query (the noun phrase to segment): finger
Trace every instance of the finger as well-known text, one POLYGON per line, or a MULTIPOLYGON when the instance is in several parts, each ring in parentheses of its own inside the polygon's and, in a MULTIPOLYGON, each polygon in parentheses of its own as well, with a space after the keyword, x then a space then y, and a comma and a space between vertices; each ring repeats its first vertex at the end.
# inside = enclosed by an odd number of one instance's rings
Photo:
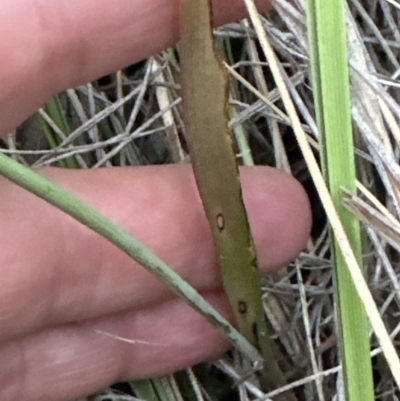
MULTIPOLYGON (((166 374, 218 356, 228 347, 227 341, 207 322, 187 305, 175 300, 153 308, 125 313, 80 325, 65 325, 45 330, 37 334, 10 342, 0 347, 0 397, 2 401, 20 400, 29 401, 58 401, 75 399, 96 391, 120 380, 136 379, 166 374)), ((227 312, 228 308, 221 294, 210 296, 209 300, 218 306, 220 310, 227 312)))
MULTIPOLYGON (((0 211, 1 215, 0 240, 1 245, 0 264, 2 269, 0 295, 0 320, 7 331, 0 331, 0 340, 48 325, 85 319, 158 302, 172 297, 172 293, 157 279, 109 242, 57 209, 7 181, 0 184, 0 211)), ((77 194, 131 232, 199 290, 208 291, 220 288, 220 281, 209 227, 204 215, 190 166, 172 166, 102 169, 90 171, 76 171, 48 168, 44 173, 77 194)), ((307 197, 299 184, 292 178, 272 168, 256 167, 242 170, 244 193, 261 265, 268 271, 283 265, 294 258, 305 247, 310 227, 310 214, 307 197)))
MULTIPOLYGON (((1 59, 0 80, 2 87, 0 102, 0 133, 5 135, 32 113, 52 95, 67 88, 76 86, 149 56, 171 45, 178 39, 179 23, 179 0, 122 0, 111 2, 107 0, 73 0, 66 2, 47 0, 38 1, 26 0, 3 0, 0 16, 0 51, 1 59)), ((219 24, 245 15, 244 3, 240 0, 215 0, 215 22, 219 24)), ((264 8, 270 3, 265 0, 258 0, 258 4, 264 8)))

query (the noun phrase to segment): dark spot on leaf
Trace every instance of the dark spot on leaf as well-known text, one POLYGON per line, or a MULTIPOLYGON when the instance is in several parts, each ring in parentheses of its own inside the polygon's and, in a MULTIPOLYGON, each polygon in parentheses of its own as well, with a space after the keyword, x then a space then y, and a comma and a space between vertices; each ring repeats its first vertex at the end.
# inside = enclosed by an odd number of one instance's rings
POLYGON ((248 307, 247 303, 243 301, 239 301, 238 304, 238 309, 239 313, 243 314, 247 313, 248 307))
POLYGON ((259 348, 259 341, 258 330, 258 326, 256 322, 255 321, 252 325, 252 331, 257 348, 259 348))

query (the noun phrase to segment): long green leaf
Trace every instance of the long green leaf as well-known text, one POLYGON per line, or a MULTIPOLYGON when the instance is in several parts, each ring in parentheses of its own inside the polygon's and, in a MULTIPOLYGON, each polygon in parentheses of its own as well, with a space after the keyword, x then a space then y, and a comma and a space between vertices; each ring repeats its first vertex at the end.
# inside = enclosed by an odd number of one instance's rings
MULTIPOLYGON (((320 129, 323 169, 335 205, 359 264, 362 264, 362 251, 359 222, 351 213, 342 206, 342 187, 346 188, 352 192, 356 192, 356 174, 351 115, 350 90, 345 19, 345 1, 308 0, 307 10, 312 66, 314 95, 318 124, 320 129)), ((374 399, 374 395, 367 316, 357 292, 336 239, 332 237, 335 269, 335 289, 340 335, 341 354, 344 371, 344 379, 348 401, 368 401, 374 399)))
POLYGON ((275 81, 281 95, 282 101, 289 117, 298 143, 308 167, 331 225, 334 234, 341 249, 352 279, 359 296, 365 307, 364 309, 368 316, 380 346, 387 361, 397 385, 400 387, 400 361, 393 343, 383 321, 377 306, 372 296, 362 272, 360 268, 337 212, 330 194, 308 140, 303 128, 295 107, 285 83, 288 78, 285 72, 278 63, 277 58, 269 41, 253 0, 244 0, 256 32, 260 41, 261 47, 268 62, 275 81))

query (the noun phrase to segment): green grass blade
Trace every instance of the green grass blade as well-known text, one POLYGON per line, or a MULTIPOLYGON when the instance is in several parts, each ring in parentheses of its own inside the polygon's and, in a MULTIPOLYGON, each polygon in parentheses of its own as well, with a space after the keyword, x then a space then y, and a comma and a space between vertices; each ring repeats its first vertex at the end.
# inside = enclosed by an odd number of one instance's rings
POLYGON ((155 275, 196 310, 201 314, 222 333, 230 339, 235 346, 249 358, 258 367, 263 366, 263 359, 257 350, 219 313, 191 286, 184 280, 170 267, 136 239, 127 231, 109 219, 98 211, 52 181, 0 153, 0 174, 67 213, 94 231, 106 238, 130 256, 155 275))
POLYGON ((144 400, 149 401, 183 401, 183 400, 178 388, 176 388, 176 384, 171 376, 165 376, 163 377, 133 381, 131 385, 137 397, 144 400))
POLYGON ((131 384, 136 396, 141 399, 148 401, 160 401, 159 397, 153 385, 153 383, 151 379, 145 379, 141 380, 133 381, 131 384))
MULTIPOLYGON (((65 110, 60 100, 58 94, 48 101, 44 107, 45 110, 48 115, 54 122, 65 134, 67 137, 71 131, 68 123, 65 110)), ((51 148, 56 148, 61 142, 51 127, 43 117, 38 114, 39 122, 51 148)), ((59 161, 59 166, 66 168, 78 168, 79 164, 74 157, 70 157, 59 161)))
MULTIPOLYGON (((345 19, 345 1, 308 0, 307 12, 311 54, 314 92, 318 124, 320 128, 323 167, 333 200, 360 266, 362 261, 362 249, 359 222, 342 205, 342 187, 348 188, 351 192, 356 192, 356 174, 352 128, 348 60, 345 19)), ((367 316, 363 305, 360 300, 336 239, 333 239, 333 250, 335 269, 335 291, 338 313, 341 353, 344 372, 344 379, 348 401, 366 401, 374 399, 374 395, 367 316)))

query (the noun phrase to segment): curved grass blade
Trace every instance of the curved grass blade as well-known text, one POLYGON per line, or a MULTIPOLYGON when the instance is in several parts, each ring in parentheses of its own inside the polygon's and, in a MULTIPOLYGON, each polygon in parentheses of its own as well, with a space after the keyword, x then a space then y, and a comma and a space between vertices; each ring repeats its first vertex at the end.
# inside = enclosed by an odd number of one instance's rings
POLYGON ((196 310, 200 313, 223 334, 233 342, 244 354, 248 356, 255 366, 262 365, 263 359, 257 350, 210 304, 191 286, 184 280, 169 266, 123 228, 112 221, 98 211, 52 181, 0 153, 0 174, 65 212, 92 230, 103 236, 138 262, 157 277, 196 310))
MULTIPOLYGON (((228 96, 228 76, 215 51, 213 41, 211 4, 209 0, 181 0, 181 41, 179 46, 181 66, 183 113, 191 158, 198 187, 212 231, 225 288, 235 315, 240 331, 250 342, 260 350, 267 363, 264 371, 260 373, 261 384, 265 388, 271 389, 285 385, 285 379, 274 357, 271 341, 268 334, 261 298, 260 274, 254 245, 243 202, 238 168, 234 149, 228 126, 227 106, 228 96)), ((293 399, 287 394, 281 399, 293 399)))

